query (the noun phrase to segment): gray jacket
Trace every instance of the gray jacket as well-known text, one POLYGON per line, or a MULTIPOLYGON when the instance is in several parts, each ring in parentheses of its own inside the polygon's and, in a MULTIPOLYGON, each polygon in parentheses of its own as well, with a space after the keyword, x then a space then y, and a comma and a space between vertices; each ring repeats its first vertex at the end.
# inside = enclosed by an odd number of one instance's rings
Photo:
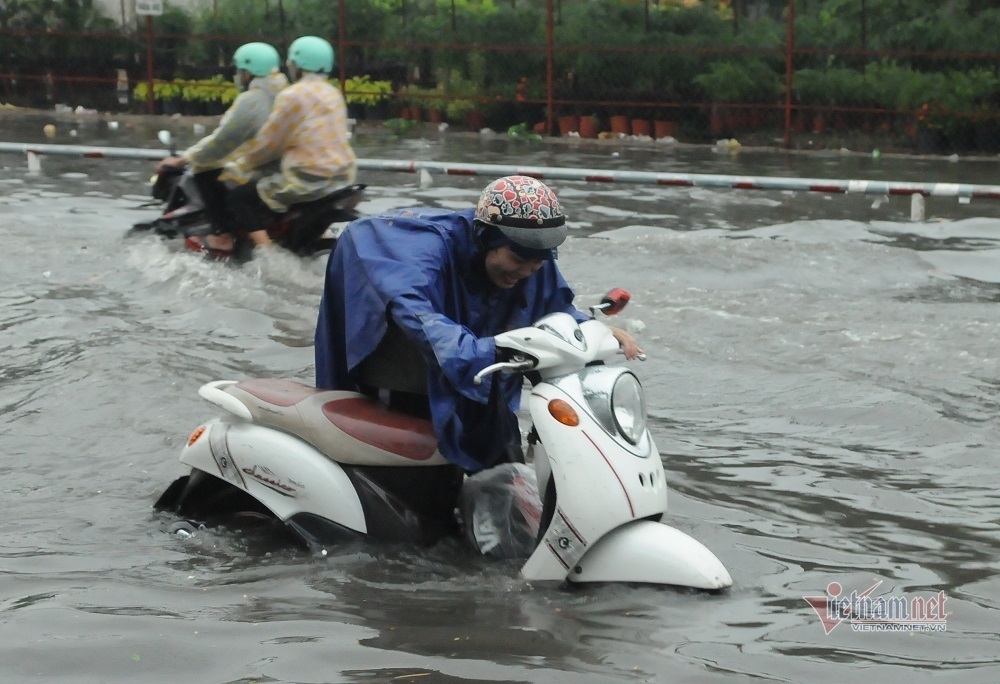
POLYGON ((218 126, 213 132, 190 147, 182 155, 194 173, 223 167, 230 158, 238 155, 242 146, 252 140, 272 110, 274 100, 278 92, 288 85, 287 78, 280 71, 274 71, 267 76, 254 78, 246 91, 240 94, 223 116, 218 126))

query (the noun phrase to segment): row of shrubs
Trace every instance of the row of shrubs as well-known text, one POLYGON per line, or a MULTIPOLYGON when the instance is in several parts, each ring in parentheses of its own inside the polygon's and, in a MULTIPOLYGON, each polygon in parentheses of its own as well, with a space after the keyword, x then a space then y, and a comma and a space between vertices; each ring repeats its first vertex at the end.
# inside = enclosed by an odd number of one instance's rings
MULTIPOLYGON (((169 81, 163 80, 153 80, 153 97, 160 113, 204 114, 209 115, 222 113, 232 104, 239 92, 233 83, 220 75, 207 79, 194 80, 174 79, 169 81)), ((149 95, 149 84, 145 81, 139 81, 132 90, 133 107, 138 111, 143 111, 149 95)))
MULTIPOLYGON (((394 94, 392 82, 385 80, 374 80, 370 75, 361 75, 345 80, 345 98, 354 115, 364 117, 375 115, 386 119, 390 112, 387 106, 391 101, 398 108, 410 106, 438 112, 449 120, 460 121, 476 106, 472 99, 448 96, 443 87, 427 88, 407 86, 394 94)), ((238 95, 236 86, 221 75, 206 79, 189 80, 183 79, 153 80, 153 99, 159 113, 216 114, 224 112, 238 95)), ((139 81, 132 90, 133 109, 138 112, 145 111, 149 90, 148 81, 139 81)), ((330 81, 339 88, 339 81, 330 81)))

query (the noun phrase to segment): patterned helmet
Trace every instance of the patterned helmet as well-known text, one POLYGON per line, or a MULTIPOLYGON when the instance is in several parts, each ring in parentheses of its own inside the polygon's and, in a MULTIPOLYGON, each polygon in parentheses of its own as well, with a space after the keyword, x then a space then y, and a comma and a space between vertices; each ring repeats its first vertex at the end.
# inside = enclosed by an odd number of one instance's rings
POLYGON ((532 177, 518 175, 500 178, 489 184, 481 194, 474 218, 484 224, 494 226, 513 242, 529 249, 553 249, 565 240, 567 233, 564 216, 555 193, 543 183, 532 177))
POLYGON ((287 59, 297 65, 301 70, 309 72, 331 73, 335 62, 334 50, 330 43, 323 39, 315 36, 304 36, 295 40, 289 47, 287 59))
POLYGON ((255 42, 242 45, 234 52, 233 63, 237 69, 245 70, 258 77, 266 76, 279 67, 280 61, 280 56, 276 49, 270 45, 260 42, 255 42))

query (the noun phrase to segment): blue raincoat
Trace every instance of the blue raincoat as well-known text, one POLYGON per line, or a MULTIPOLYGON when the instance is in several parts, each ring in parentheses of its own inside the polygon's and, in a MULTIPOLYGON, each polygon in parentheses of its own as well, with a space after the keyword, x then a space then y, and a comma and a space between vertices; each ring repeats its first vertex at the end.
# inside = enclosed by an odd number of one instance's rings
POLYGON ((433 424, 442 455, 471 473, 493 465, 511 442, 520 440, 515 413, 519 407, 522 376, 493 374, 478 386, 472 384, 475 374, 495 361, 494 334, 530 325, 548 313, 567 312, 582 322, 588 318, 572 305, 574 295, 552 259, 513 289, 497 288, 487 277, 474 239, 473 210, 414 209, 360 219, 348 225, 329 259, 315 337, 316 385, 325 389, 358 390, 353 372, 375 349, 387 331, 387 312, 426 360, 429 368, 427 386, 433 424))

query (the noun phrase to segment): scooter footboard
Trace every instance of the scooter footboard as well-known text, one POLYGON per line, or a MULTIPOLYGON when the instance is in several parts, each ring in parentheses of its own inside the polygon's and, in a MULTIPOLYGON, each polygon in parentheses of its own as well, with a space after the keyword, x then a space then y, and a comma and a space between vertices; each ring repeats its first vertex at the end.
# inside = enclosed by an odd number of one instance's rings
POLYGON ((710 590, 724 589, 732 586, 732 577, 716 556, 702 544, 688 535, 674 528, 658 522, 646 521, 635 521, 613 530, 604 536, 587 551, 567 577, 571 582, 628 582, 682 586, 710 590))
POLYGON ((348 476, 343 469, 304 441, 286 433, 248 423, 230 423, 215 420, 200 427, 181 453, 181 462, 222 479, 247 492, 284 522, 299 513, 307 512, 361 533, 368 532, 362 505, 348 476))

